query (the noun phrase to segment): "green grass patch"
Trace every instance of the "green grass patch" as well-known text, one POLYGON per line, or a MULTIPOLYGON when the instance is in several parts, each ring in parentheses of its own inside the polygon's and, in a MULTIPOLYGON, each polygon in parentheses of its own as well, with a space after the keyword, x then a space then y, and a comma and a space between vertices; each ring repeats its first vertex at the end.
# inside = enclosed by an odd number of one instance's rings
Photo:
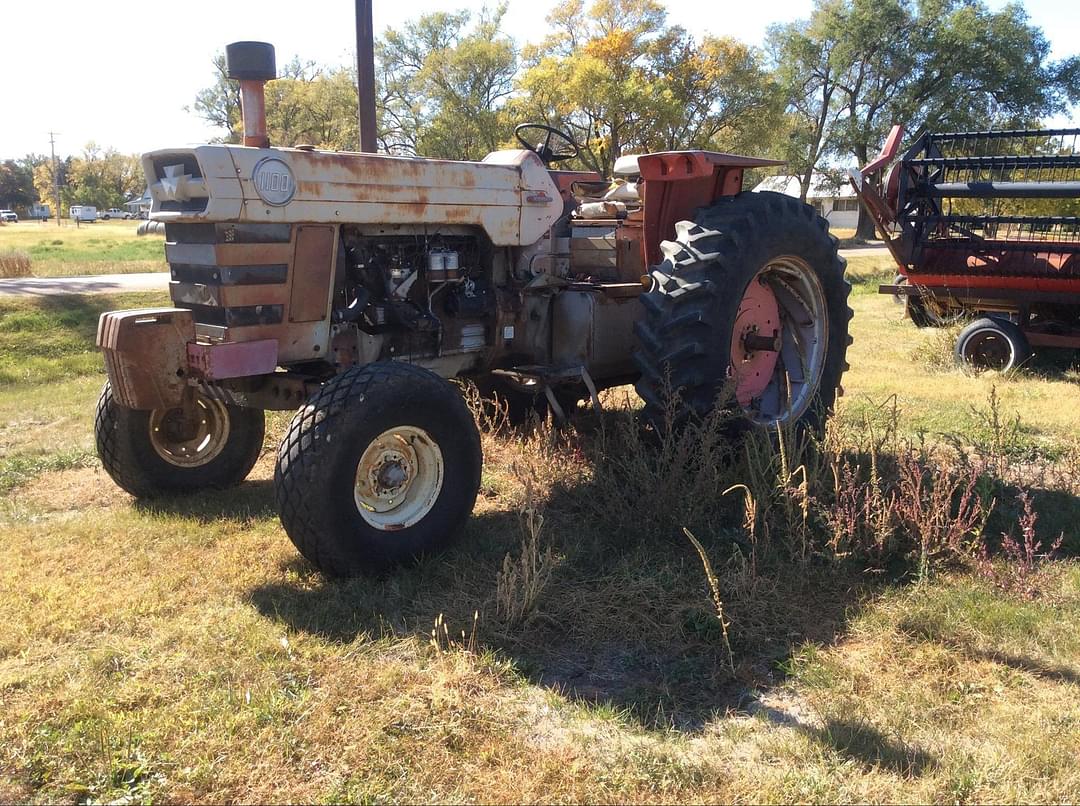
POLYGON ((0 385, 39 384, 103 372, 102 358, 94 345, 99 314, 110 310, 168 304, 168 296, 160 292, 138 294, 53 296, 30 298, 0 297, 0 385))
POLYGON ((894 279, 898 270, 891 256, 887 253, 883 254, 877 253, 870 255, 855 255, 846 258, 847 264, 845 275, 852 286, 853 295, 877 294, 879 285, 883 283, 891 283, 894 279))
POLYGON ((0 252, 17 251, 30 256, 32 274, 39 277, 162 271, 168 270, 164 255, 164 240, 160 235, 137 236, 137 221, 109 221, 75 227, 71 222, 64 221, 63 225, 27 223, 3 228, 0 232, 0 252))
POLYGON ((82 467, 90 467, 97 463, 96 455, 86 450, 77 448, 54 454, 18 454, 11 456, 0 456, 0 495, 5 494, 47 472, 60 471, 82 467))

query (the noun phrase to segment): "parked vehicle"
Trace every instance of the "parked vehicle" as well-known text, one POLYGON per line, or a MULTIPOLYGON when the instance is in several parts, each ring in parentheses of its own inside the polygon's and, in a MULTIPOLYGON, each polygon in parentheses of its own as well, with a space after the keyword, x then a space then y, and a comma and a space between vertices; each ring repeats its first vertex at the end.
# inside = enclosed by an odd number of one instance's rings
POLYGON ((95 222, 98 217, 97 208, 93 206, 75 205, 70 208, 69 214, 69 218, 74 221, 83 222, 95 222))
POLYGON ((116 208, 109 208, 98 215, 102 220, 119 219, 129 220, 133 217, 130 212, 116 208))
POLYGON ((0 210, 0 221, 7 223, 15 223, 19 221, 18 216, 13 210, 0 210))
POLYGON ((853 184, 900 269, 899 279, 879 291, 906 297, 909 317, 920 327, 945 325, 965 319, 975 319, 958 336, 954 355, 960 364, 977 369, 1011 370, 1029 359, 1035 346, 1080 349, 1080 217, 1076 213, 1080 192, 1080 128, 922 134, 896 162, 904 127, 893 128, 880 157, 852 175, 853 184), (867 178, 882 173, 882 195, 867 178))
POLYGON ((109 375, 95 417, 96 444, 105 470, 123 488, 140 498, 237 484, 249 474, 263 447, 265 410, 298 410, 278 450, 274 482, 277 507, 286 532, 301 553, 328 575, 348 575, 437 552, 451 541, 473 509, 481 478, 482 454, 474 418, 451 378, 467 378, 517 411, 549 411, 559 419, 584 400, 599 408, 599 389, 634 382, 645 403, 644 417, 655 428, 706 415, 721 402, 749 427, 817 427, 833 404, 845 365, 850 312, 844 266, 826 221, 800 200, 775 193, 742 192, 744 171, 777 161, 701 151, 662 152, 619 158, 613 182, 591 172, 556 169, 580 151, 569 135, 544 124, 523 124, 514 131, 522 147, 492 152, 481 163, 268 147, 262 84, 276 76, 272 45, 239 42, 226 49, 229 76, 242 80, 245 145, 212 145, 156 151, 143 155, 155 221, 164 222, 173 307, 104 313, 97 332, 109 375))

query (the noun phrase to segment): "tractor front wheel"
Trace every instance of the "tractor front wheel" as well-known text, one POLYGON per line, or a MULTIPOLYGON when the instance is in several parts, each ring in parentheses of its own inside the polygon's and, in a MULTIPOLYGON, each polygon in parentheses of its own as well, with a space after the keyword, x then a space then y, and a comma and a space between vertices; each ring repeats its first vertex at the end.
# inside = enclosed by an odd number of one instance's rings
POLYGON ((147 498, 202 489, 232 487, 246 478, 257 460, 263 443, 265 420, 261 410, 232 406, 194 392, 189 410, 177 409, 145 411, 126 408, 115 401, 110 384, 106 383, 99 399, 95 419, 95 435, 97 451, 105 470, 119 486, 136 497, 147 498))
POLYGON ((752 424, 769 427, 788 422, 816 428, 832 404, 844 370, 851 310, 846 303, 851 288, 844 278, 845 261, 838 256, 836 239, 829 234, 827 223, 805 204, 779 193, 754 192, 723 199, 699 211, 694 220, 676 224, 676 240, 661 243, 665 260, 652 270, 653 288, 641 297, 646 312, 635 328, 641 348, 635 356, 642 374, 636 388, 646 404, 645 417, 661 426, 667 413, 667 394, 677 394, 679 416, 705 416, 714 409, 726 388, 735 398, 731 408, 752 424))
POLYGON ((326 383, 295 416, 280 447, 275 472, 275 494, 282 524, 298 551, 327 575, 343 577, 407 562, 442 550, 454 539, 472 510, 479 489, 482 460, 479 433, 464 399, 451 383, 424 369, 397 362, 381 362, 347 370, 326 383))

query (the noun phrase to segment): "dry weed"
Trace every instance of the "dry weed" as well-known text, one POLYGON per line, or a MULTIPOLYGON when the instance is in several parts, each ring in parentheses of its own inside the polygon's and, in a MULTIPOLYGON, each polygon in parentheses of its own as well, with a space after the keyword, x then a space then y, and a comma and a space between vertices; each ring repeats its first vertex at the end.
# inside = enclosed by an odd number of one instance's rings
POLYGON ((971 556, 971 547, 981 538, 994 501, 984 504, 976 490, 980 475, 972 468, 950 468, 938 462, 924 461, 912 451, 898 457, 899 476, 896 512, 899 520, 917 540, 918 562, 918 576, 921 581, 928 577, 934 564, 940 561, 954 561, 971 556))
POLYGON ((592 470, 592 483, 584 507, 628 540, 673 537, 684 527, 703 533, 714 532, 724 527, 729 520, 731 507, 723 500, 723 492, 740 481, 735 470, 735 459, 739 444, 729 409, 721 400, 709 417, 676 425, 679 397, 671 394, 664 416, 665 424, 654 430, 646 430, 635 416, 630 404, 607 414, 598 433, 582 446, 592 470))
POLYGON ((475 653, 478 646, 477 635, 479 623, 479 611, 474 611, 471 629, 467 635, 463 629, 460 633, 460 637, 451 635, 444 614, 440 613, 436 618, 430 634, 429 644, 437 655, 444 655, 461 651, 475 653))
POLYGON ((689 529, 684 528, 683 531, 685 535, 691 542, 700 557, 710 589, 712 600, 721 629, 731 671, 734 676, 735 673, 734 659, 728 632, 730 622, 725 618, 723 601, 720 592, 718 581, 707 553, 702 545, 689 529))
POLYGON ((543 503, 539 493, 536 468, 516 463, 511 470, 523 486, 523 494, 517 508, 522 534, 519 556, 515 559, 508 552, 504 558, 501 571, 497 574, 496 603, 498 615, 509 625, 523 624, 534 611, 539 598, 549 581, 557 560, 550 547, 541 550, 540 537, 544 522, 543 503))
POLYGON ((0 253, 0 278, 14 278, 27 277, 31 275, 31 259, 29 255, 24 252, 18 251, 9 251, 0 253))
POLYGON ((1036 571, 1047 560, 1052 559, 1060 548, 1065 534, 1059 535, 1046 552, 1042 552, 1043 545, 1036 535, 1038 517, 1029 494, 1022 492, 1017 496, 1023 510, 1018 519, 1020 534, 1019 539, 1010 532, 1002 533, 1003 562, 995 563, 991 557, 988 546, 983 542, 978 555, 977 567, 981 575, 1003 590, 1030 600, 1039 596, 1040 589, 1035 580, 1036 571))

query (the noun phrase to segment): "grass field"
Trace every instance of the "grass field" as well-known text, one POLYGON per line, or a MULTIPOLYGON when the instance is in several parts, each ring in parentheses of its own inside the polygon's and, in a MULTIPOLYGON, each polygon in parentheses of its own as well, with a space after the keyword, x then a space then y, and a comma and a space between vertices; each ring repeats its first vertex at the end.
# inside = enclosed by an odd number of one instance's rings
POLYGON ((147 272, 168 270, 164 258, 163 237, 158 235, 137 236, 138 221, 109 220, 76 226, 74 222, 62 218, 58 227, 55 220, 47 222, 25 221, 0 227, 0 253, 19 252, 29 256, 31 263, 30 271, 33 276, 45 277, 147 272))
MULTIPOLYGON (((250 480, 235 491, 136 504, 109 481, 93 457, 92 413, 103 377, 91 340, 99 311, 164 301, 144 296, 0 300, 0 718, 0 801, 693 801, 1061 802, 1080 792, 1080 565, 1066 558, 1033 569, 1033 597, 1010 594, 968 566, 942 564, 918 581, 906 569, 814 555, 803 562, 765 561, 755 570, 734 543, 741 517, 737 503, 713 525, 693 524, 718 577, 729 644, 718 622, 701 561, 666 511, 681 511, 683 487, 658 484, 621 510, 611 505, 624 491, 604 477, 615 465, 589 464, 608 434, 586 416, 579 435, 484 435, 486 469, 475 515, 458 547, 445 556, 382 578, 331 583, 300 559, 276 522, 271 485, 274 448, 288 417, 271 416, 265 450, 250 480), (504 557, 514 566, 526 552, 528 508, 543 513, 538 562, 546 581, 524 618, 507 616, 504 557)), ((1012 476, 1038 473, 1039 534, 1048 542, 1063 530, 1070 553, 1080 547, 1078 481, 1070 464, 1080 392, 1074 370, 1047 365, 1008 377, 971 377, 944 366, 941 334, 917 331, 890 300, 872 292, 889 268, 873 258, 851 262, 855 319, 840 420, 854 431, 893 416, 905 438, 955 443, 1014 461, 1012 476)), ((993 528, 1007 528, 1016 514, 1002 498, 993 528)))

